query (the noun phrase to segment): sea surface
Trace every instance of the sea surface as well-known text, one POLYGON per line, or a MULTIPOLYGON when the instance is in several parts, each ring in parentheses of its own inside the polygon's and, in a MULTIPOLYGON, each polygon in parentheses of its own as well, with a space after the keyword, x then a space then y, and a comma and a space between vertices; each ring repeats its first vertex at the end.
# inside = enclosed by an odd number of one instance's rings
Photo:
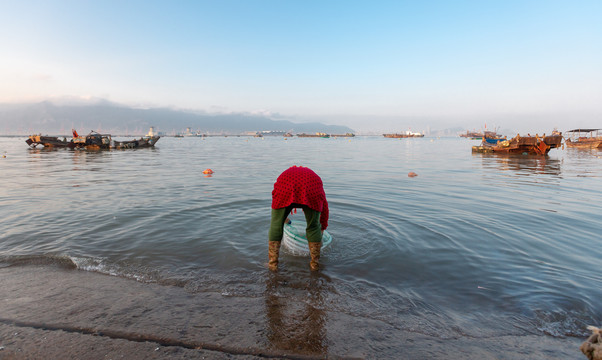
MULTIPOLYGON (((385 322, 399 329, 444 337, 537 334, 556 337, 588 336, 587 325, 602 325, 602 150, 552 149, 548 156, 501 156, 471 153, 471 147, 479 142, 458 138, 388 139, 381 137, 323 138, 231 137, 161 138, 155 148, 107 151, 29 149, 23 137, 0 137, 0 266, 46 263, 70 264, 80 270, 130 278, 140 282, 180 286, 192 293, 212 291, 228 296, 263 297, 266 285, 267 239, 273 183, 281 172, 295 164, 309 167, 322 177, 330 207, 329 231, 334 241, 322 255, 319 281, 312 284, 320 289, 320 308, 385 322), (215 172, 210 176, 202 173, 207 167, 215 172)), ((283 252, 280 259, 280 274, 292 283, 309 275, 308 259, 283 252)), ((292 217, 304 221, 301 211, 292 217)), ((295 286, 281 290, 283 297, 295 286)))

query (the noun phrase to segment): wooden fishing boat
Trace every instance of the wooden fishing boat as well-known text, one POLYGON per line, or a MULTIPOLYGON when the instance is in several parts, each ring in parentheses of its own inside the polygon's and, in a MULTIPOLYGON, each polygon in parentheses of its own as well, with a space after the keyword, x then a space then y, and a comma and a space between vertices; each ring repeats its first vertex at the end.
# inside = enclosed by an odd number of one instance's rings
POLYGON ((72 130, 73 137, 70 141, 65 137, 62 139, 59 137, 36 135, 31 135, 25 142, 32 148, 42 145, 46 148, 60 148, 83 149, 91 150, 110 149, 129 149, 136 148, 153 147, 160 138, 160 136, 144 136, 139 139, 135 139, 126 141, 119 141, 113 140, 111 134, 101 134, 92 130, 88 135, 83 136, 79 136, 75 130, 72 130))
POLYGON ((544 155, 548 153, 551 149, 560 147, 562 142, 562 137, 561 133, 556 133, 549 136, 542 136, 536 135, 520 136, 520 134, 509 140, 504 140, 500 139, 495 141, 488 141, 485 137, 481 145, 472 147, 472 152, 481 153, 492 153, 515 154, 544 155))
POLYGON ((46 148, 74 148, 75 146, 72 140, 68 141, 66 137, 61 138, 53 136, 44 136, 40 134, 38 135, 31 135, 25 140, 28 145, 33 148, 38 147, 36 146, 41 145, 46 148))
POLYGON ((160 136, 144 136, 139 139, 130 140, 128 141, 113 141, 111 148, 118 149, 124 149, 143 148, 154 147, 155 143, 160 139, 160 136))
POLYGON ((112 140, 111 135, 107 134, 101 134, 92 130, 88 135, 82 136, 78 136, 74 130, 74 136, 73 141, 75 145, 75 148, 84 148, 89 150, 110 149, 112 140))
POLYGON ((329 136, 334 137, 355 137, 355 134, 351 133, 347 133, 345 134, 332 134, 329 136))
POLYGON ((568 138, 565 137, 565 143, 567 147, 586 148, 602 148, 602 134, 600 134, 601 129, 575 129, 565 132, 570 134, 568 138))

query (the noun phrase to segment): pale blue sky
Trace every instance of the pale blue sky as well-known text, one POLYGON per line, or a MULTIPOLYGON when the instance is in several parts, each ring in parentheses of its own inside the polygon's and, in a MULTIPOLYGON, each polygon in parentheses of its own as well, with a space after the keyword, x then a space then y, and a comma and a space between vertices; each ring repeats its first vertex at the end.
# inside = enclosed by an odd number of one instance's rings
POLYGON ((496 125, 505 126, 503 117, 520 119, 553 114, 557 126, 581 126, 595 117, 602 126, 602 0, 520 1, 416 1, 147 1, 60 1, 0 0, 0 102, 19 102, 68 96, 102 98, 129 105, 164 106, 212 111, 276 112, 301 121, 306 119, 345 124, 358 129, 434 126, 428 122, 452 124, 461 120, 498 121, 496 125))

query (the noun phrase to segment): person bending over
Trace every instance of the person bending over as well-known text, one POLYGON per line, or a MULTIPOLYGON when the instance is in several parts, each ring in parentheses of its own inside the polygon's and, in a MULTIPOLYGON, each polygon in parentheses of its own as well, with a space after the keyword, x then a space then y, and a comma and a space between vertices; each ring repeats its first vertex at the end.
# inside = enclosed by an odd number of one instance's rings
POLYGON ((283 234, 284 224, 288 215, 293 208, 302 208, 307 222, 306 233, 311 257, 310 266, 312 271, 318 270, 321 245, 322 233, 328 225, 329 210, 321 178, 309 168, 300 166, 293 166, 281 173, 277 179, 272 192, 272 199, 271 222, 269 232, 269 259, 268 266, 270 270, 277 271, 279 251, 283 234))

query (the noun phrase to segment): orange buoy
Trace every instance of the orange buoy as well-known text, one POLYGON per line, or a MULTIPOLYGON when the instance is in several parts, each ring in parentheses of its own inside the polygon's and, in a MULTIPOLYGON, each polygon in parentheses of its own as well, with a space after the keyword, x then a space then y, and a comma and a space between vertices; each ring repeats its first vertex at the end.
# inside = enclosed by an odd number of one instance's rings
POLYGON ((415 177, 419 175, 414 172, 409 172, 408 175, 408 177, 415 177))
POLYGON ((205 170, 201 173, 206 174, 212 174, 215 172, 209 168, 205 170))

